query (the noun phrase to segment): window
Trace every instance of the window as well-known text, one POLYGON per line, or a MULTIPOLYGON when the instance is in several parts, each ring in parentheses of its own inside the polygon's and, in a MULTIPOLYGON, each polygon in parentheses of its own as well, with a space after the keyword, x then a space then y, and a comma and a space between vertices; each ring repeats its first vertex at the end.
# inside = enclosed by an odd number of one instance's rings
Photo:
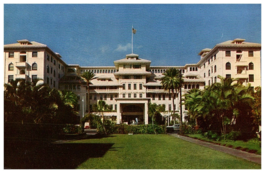
POLYGON ((52 75, 53 71, 53 68, 51 67, 50 72, 52 75))
POLYGON ((228 62, 226 64, 226 68, 225 66, 226 70, 231 70, 231 64, 232 63, 228 62))
POLYGON ((204 72, 204 74, 204 79, 206 76, 204 72))
POLYGON ((13 58, 14 56, 14 52, 9 52, 9 58, 13 58))
POLYGON ((131 98, 131 94, 129 92, 128 97, 129 98, 131 98))
POLYGON ((125 90, 125 84, 123 84, 123 90, 125 90))
POLYGON ((140 93, 139 96, 139 98, 142 98, 142 93, 140 93))
POLYGON ((32 75, 32 82, 36 81, 37 79, 37 75, 32 75))
POLYGON ((94 98, 94 100, 97 100, 97 95, 95 93, 94 98))
POLYGON ((254 65, 251 61, 249 64, 249 70, 254 70, 254 65))
POLYGON ((131 84, 128 84, 128 90, 131 90, 131 84))
POLYGON ((37 70, 37 65, 38 64, 34 63, 32 65, 32 70, 37 70))
POLYGON ((231 78, 231 74, 226 74, 226 78, 231 78))
POLYGON ((231 55, 231 51, 226 51, 225 54, 226 57, 230 57, 231 55))
POLYGON ((197 83, 196 88, 199 89, 199 84, 198 85, 197 83))
POLYGON ((163 93, 163 100, 165 100, 165 95, 163 93))
POLYGON ((135 79, 142 79, 142 76, 135 75, 134 78, 135 79))
POLYGON ((217 77, 215 75, 214 80, 215 84, 217 81, 217 77))
POLYGON ((161 100, 161 95, 159 93, 158 98, 158 100, 161 100))
POLYGON ((10 71, 13 71, 14 70, 14 66, 13 63, 10 63, 8 67, 9 72, 10 71))
POLYGON ((217 69, 216 64, 214 67, 214 73, 216 73, 217 69))
POLYGON ((254 52, 253 51, 249 51, 249 57, 253 57, 254 56, 254 52))
POLYGON ((47 60, 48 62, 50 58, 48 54, 47 56, 47 60))
POLYGON ((189 84, 188 87, 188 89, 191 89, 191 84, 189 84))
POLYGON ((169 100, 171 100, 171 94, 169 94, 169 100))
POLYGON ((123 94, 123 98, 125 98, 125 94, 123 94))
POLYGON ((126 75, 128 76, 123 76, 123 79, 130 79, 130 76, 126 75))
POLYGON ((169 111, 171 111, 171 104, 169 104, 169 111))
POLYGON ((56 75, 56 73, 54 69, 54 78, 56 75))
POLYGON ((101 94, 100 96, 100 100, 103 100, 103 96, 101 94))
POLYGON ((110 100, 113 100, 113 95, 110 95, 110 100))
POLYGON ((142 84, 139 84, 139 90, 142 90, 142 84))
POLYGON ((107 100, 107 95, 105 93, 104 98, 104 100, 107 100))
POLYGON ((135 92, 134 94, 134 98, 138 97, 137 96, 135 92))
POLYGON ((8 82, 12 82, 10 81, 14 80, 13 75, 8 75, 8 82))
POLYGON ((211 66, 211 73, 213 73, 213 66, 211 66))
POLYGON ((33 51, 35 52, 32 52, 32 57, 37 57, 38 55, 37 51, 33 51))
POLYGON ((208 84, 210 87, 210 80, 208 80, 208 84))
POLYGON ((117 104, 115 104, 115 110, 117 110, 117 104))
POLYGON ((54 65, 56 65, 56 60, 54 60, 54 65))
POLYGON ((141 67, 141 65, 133 65, 133 68, 136 69, 140 69, 141 67))
POLYGON ((208 72, 208 76, 210 76, 210 69, 208 72))
POLYGON ((49 84, 49 78, 47 76, 47 80, 46 83, 49 84))
POLYGON ((185 89, 187 89, 187 85, 185 83, 184 88, 185 89))
POLYGON ((152 100, 155 100, 155 95, 153 93, 152 98, 152 100))
POLYGON ((216 60, 216 53, 214 56, 214 60, 216 60))
POLYGON ((254 74, 250 74, 249 77, 249 82, 254 82, 254 74))
POLYGON ((134 90, 136 90, 136 84, 134 84, 134 90))

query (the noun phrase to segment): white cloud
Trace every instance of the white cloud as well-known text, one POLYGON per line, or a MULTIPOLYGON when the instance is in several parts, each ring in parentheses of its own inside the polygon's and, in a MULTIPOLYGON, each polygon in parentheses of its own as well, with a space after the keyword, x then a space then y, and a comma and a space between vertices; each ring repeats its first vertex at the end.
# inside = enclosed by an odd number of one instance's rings
POLYGON ((107 46, 102 46, 100 49, 101 52, 104 53, 109 50, 109 47, 107 46))
POLYGON ((121 51, 126 51, 130 49, 132 48, 130 47, 132 47, 130 43, 125 44, 127 45, 123 45, 119 44, 118 47, 114 50, 116 51, 123 52, 121 51))

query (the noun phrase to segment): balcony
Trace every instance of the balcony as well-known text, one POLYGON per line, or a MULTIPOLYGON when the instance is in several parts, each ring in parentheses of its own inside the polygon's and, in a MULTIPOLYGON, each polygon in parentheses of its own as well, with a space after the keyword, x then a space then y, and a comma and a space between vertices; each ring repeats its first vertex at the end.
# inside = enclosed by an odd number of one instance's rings
POLYGON ((29 79, 30 79, 28 75, 24 74, 16 74, 15 77, 16 75, 16 79, 25 79, 25 81, 29 81, 29 79))
POLYGON ((149 93, 168 93, 168 90, 160 89, 147 89, 146 92, 149 93))
POLYGON ((90 93, 119 93, 119 89, 90 89, 90 93))
POLYGON ((248 62, 246 61, 236 61, 235 64, 235 66, 248 66, 248 62))
POLYGON ((242 78, 248 78, 248 75, 245 73, 239 73, 241 74, 236 74, 232 77, 235 78, 239 79, 242 78))
POLYGON ((21 68, 26 68, 28 64, 26 63, 28 62, 16 62, 16 67, 21 68))

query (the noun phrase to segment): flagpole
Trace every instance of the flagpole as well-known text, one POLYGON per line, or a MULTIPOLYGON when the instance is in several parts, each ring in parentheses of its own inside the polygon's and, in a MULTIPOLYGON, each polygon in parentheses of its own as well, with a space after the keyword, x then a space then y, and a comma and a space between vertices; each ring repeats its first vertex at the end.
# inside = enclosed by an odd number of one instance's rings
POLYGON ((133 53, 133 24, 132 26, 132 55, 133 53))

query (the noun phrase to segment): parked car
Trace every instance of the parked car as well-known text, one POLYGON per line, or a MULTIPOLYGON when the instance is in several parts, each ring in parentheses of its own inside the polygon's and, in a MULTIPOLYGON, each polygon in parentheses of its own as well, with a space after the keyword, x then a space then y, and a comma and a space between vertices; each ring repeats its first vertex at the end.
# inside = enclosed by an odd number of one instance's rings
POLYGON ((175 124, 172 126, 168 126, 166 127, 167 131, 167 133, 169 133, 178 132, 180 129, 180 124, 175 124))

